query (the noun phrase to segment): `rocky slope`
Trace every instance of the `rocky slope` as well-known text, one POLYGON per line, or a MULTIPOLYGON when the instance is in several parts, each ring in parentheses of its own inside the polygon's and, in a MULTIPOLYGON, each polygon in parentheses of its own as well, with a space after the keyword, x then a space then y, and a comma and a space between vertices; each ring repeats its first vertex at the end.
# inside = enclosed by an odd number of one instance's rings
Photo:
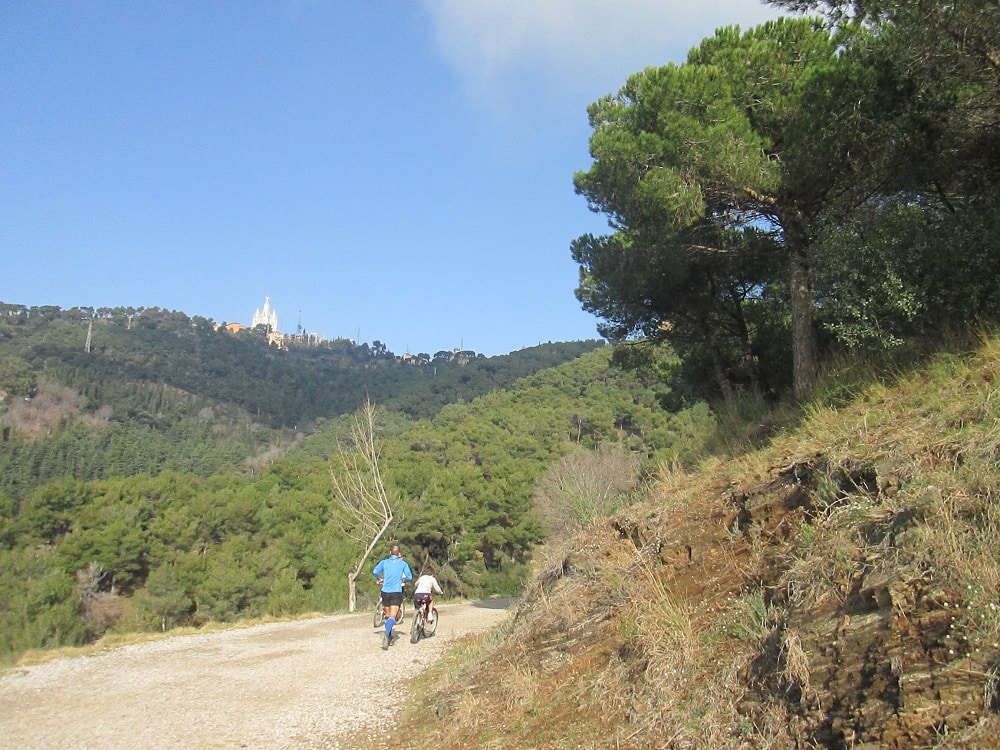
POLYGON ((995 489, 1000 479, 1000 399, 992 377, 1000 359, 994 346, 960 368, 949 365, 904 381, 892 391, 874 388, 845 409, 816 412, 802 427, 749 457, 711 462, 693 473, 665 470, 646 504, 594 526, 551 555, 500 640, 485 647, 476 662, 429 702, 441 717, 420 747, 461 739, 481 747, 585 748, 1000 748, 1000 516, 995 489))

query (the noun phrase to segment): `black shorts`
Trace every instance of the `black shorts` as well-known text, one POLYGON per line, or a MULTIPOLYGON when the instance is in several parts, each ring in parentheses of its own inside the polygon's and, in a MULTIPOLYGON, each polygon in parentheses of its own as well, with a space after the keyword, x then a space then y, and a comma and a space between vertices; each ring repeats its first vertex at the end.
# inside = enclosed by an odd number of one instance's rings
POLYGON ((382 592, 381 595, 383 606, 387 607, 392 606, 398 607, 403 603, 404 597, 403 592, 387 593, 389 592, 382 592))
POLYGON ((419 593, 414 595, 414 602, 418 605, 424 602, 432 600, 432 595, 428 593, 419 593))

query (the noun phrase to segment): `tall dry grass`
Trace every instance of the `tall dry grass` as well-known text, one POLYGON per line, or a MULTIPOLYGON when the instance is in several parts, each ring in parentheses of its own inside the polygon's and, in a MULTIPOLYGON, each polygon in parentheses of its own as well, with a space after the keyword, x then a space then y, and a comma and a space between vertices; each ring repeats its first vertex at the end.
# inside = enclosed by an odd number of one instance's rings
MULTIPOLYGON (((749 487, 774 477, 780 468, 808 462, 819 473, 807 512, 786 542, 777 544, 758 529, 730 529, 722 554, 746 585, 722 601, 691 600, 677 590, 654 549, 637 547, 633 538, 604 543, 600 522, 554 547, 540 564, 516 619, 486 639, 464 647, 440 666, 443 691, 417 712, 450 698, 452 707, 413 748, 473 743, 480 747, 583 748, 768 748, 809 747, 808 734, 792 737, 798 720, 781 700, 760 703, 747 712, 748 666, 767 648, 774 648, 776 679, 807 697, 813 689, 812 658, 801 632, 787 620, 790 609, 808 611, 843 600, 860 574, 905 582, 918 579, 951 598, 969 672, 982 682, 983 714, 1000 712, 1000 413, 1000 338, 984 336, 975 352, 945 351, 916 369, 916 357, 889 364, 839 362, 813 403, 768 416, 754 403, 726 414, 717 453, 693 462, 677 458, 663 463, 645 501, 625 512, 633 520, 692 517, 730 486, 749 487), (574 639, 571 621, 562 632, 545 626, 594 588, 602 588, 617 600, 608 617, 618 646, 610 650, 607 638, 591 645, 600 658, 564 657, 577 671, 560 672, 557 653, 574 639), (752 578, 769 559, 783 570, 777 586, 765 590, 752 578), (594 717, 610 717, 604 732, 594 717), (484 670, 494 675, 490 685, 480 678, 484 670), (580 560, 590 560, 593 569, 581 570, 580 560)), ((938 738, 940 748, 973 748, 987 722, 938 738)))

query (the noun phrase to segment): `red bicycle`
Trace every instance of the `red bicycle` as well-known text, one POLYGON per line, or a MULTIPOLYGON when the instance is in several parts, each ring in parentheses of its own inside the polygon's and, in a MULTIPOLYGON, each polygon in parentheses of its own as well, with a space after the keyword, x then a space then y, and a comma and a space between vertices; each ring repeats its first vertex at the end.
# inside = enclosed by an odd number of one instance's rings
POLYGON ((433 603, 433 598, 429 595, 419 595, 414 603, 415 610, 410 630, 410 642, 415 644, 423 637, 430 637, 435 634, 439 619, 439 614, 433 603))

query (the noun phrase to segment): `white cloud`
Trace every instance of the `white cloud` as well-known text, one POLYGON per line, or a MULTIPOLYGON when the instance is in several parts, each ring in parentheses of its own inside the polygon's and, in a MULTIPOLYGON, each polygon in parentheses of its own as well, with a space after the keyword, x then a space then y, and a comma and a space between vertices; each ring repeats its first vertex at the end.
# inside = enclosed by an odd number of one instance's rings
POLYGON ((478 100, 522 98, 525 89, 538 96, 540 84, 548 93, 562 88, 562 94, 586 92, 594 99, 619 88, 629 74, 649 66, 683 61, 688 51, 721 26, 737 24, 745 29, 779 15, 776 9, 753 0, 423 0, 435 31, 435 43, 441 55, 454 67, 470 94, 478 100))

